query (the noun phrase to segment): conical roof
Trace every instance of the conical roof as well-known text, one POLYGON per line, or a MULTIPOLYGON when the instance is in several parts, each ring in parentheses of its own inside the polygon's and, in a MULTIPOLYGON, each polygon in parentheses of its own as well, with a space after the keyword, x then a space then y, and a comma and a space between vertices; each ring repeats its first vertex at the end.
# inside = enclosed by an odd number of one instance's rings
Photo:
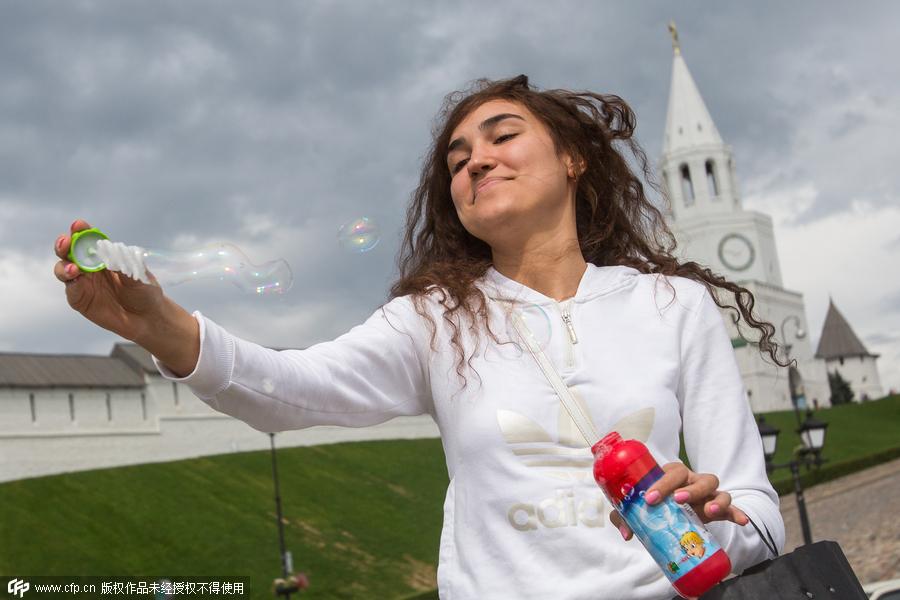
POLYGON ((831 299, 829 305, 822 332, 816 352, 816 357, 828 360, 856 356, 878 356, 868 352, 845 318, 838 310, 831 299))
POLYGON ((678 47, 675 47, 664 142, 663 153, 667 154, 694 147, 724 143, 713 121, 678 47))

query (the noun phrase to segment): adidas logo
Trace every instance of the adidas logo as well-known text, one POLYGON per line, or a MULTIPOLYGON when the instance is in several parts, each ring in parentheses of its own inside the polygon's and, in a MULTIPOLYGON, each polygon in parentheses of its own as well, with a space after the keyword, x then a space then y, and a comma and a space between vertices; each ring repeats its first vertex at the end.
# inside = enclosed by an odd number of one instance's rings
MULTIPOLYGON (((508 410, 497 410, 497 419, 502 436, 512 451, 527 467, 536 469, 546 476, 569 481, 581 482, 589 480, 592 476, 593 457, 590 452, 591 443, 580 432, 566 409, 560 402, 558 410, 556 439, 535 421, 516 412, 508 410)), ((653 427, 655 410, 651 408, 645 408, 625 417, 616 423, 610 430, 619 432, 624 439, 636 439, 646 442, 653 427)), ((585 404, 576 391, 570 388, 576 403, 598 431, 585 404)))
MULTIPOLYGON (((533 503, 523 502, 512 504, 507 513, 507 519, 512 527, 520 531, 531 531, 540 527, 553 528, 572 526, 602 527, 606 524, 607 502, 601 490, 595 487, 575 486, 592 480, 593 457, 590 452, 590 443, 580 432, 566 409, 560 403, 556 439, 539 424, 524 415, 508 410, 497 410, 498 424, 505 442, 524 465, 548 477, 571 482, 573 487, 556 489, 554 495, 533 503)), ((626 439, 647 440, 653 427, 655 412, 654 408, 645 408, 620 419, 610 430, 617 431, 626 439)), ((569 388, 580 409, 591 420, 590 412, 576 391, 569 388)))
POLYGON ((605 498, 598 488, 585 496, 580 496, 576 499, 574 488, 556 490, 554 496, 542 500, 535 504, 517 503, 510 507, 507 516, 509 523, 520 532, 538 529, 539 525, 548 528, 584 525, 588 527, 603 527, 606 521, 605 498))

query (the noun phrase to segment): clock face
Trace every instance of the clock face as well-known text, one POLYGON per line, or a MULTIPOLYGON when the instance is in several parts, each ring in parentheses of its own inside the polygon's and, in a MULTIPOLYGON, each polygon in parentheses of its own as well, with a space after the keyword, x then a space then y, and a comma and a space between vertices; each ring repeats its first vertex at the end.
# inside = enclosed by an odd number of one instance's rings
POLYGON ((725 267, 733 271, 742 271, 748 269, 753 263, 755 259, 755 251, 751 241, 741 234, 733 233, 724 236, 721 240, 718 246, 718 252, 720 260, 725 267))

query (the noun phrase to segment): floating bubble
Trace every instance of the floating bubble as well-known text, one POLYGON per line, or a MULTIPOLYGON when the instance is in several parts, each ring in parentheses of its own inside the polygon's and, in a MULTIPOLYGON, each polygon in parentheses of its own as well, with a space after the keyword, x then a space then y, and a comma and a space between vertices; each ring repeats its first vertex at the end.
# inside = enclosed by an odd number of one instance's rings
POLYGON ((534 338, 541 350, 545 350, 549 346, 552 336, 553 329, 551 318, 546 308, 536 304, 530 303, 526 303, 520 307, 520 312, 526 324, 531 331, 534 338))
MULTIPOLYGON (((169 251, 149 249, 110 241, 99 236, 85 236, 73 241, 73 258, 83 257, 93 271, 105 268, 121 273, 146 283, 150 282, 148 271, 164 286, 178 285, 190 281, 217 279, 230 282, 243 291, 257 295, 272 295, 283 294, 289 290, 293 281, 291 269, 286 260, 278 259, 258 265, 252 263, 240 248, 230 243, 212 244, 192 251, 169 251), (77 241, 79 248, 74 248, 77 241)), ((81 266, 81 261, 75 260, 81 266)))
POLYGON ((229 281, 244 292, 259 295, 270 295, 283 294, 290 289, 293 279, 290 267, 284 259, 278 259, 260 264, 253 264, 241 249, 231 243, 221 243, 186 252, 170 252, 146 249, 144 253, 144 261, 150 271, 162 282, 166 281, 170 285, 176 285, 190 281, 216 278, 223 281, 229 281))
POLYGON ((367 252, 376 247, 380 240, 380 232, 377 226, 373 220, 367 217, 362 217, 348 222, 341 226, 338 233, 338 241, 342 248, 348 251, 356 253, 362 253, 367 252))

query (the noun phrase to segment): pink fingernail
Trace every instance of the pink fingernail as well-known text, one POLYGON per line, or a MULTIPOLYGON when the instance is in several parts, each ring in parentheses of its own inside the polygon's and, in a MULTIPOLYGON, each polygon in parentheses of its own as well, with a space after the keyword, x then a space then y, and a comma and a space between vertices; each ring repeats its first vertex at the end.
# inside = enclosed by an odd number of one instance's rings
POLYGON ((658 501, 660 497, 660 493, 656 490, 653 490, 645 495, 645 501, 650 504, 652 504, 658 501))
POLYGON ((79 271, 77 266, 73 264, 68 264, 70 265, 67 265, 65 270, 67 274, 71 276, 75 276, 79 271))
POLYGON ((55 246, 57 250, 61 250, 64 237, 65 236, 61 236, 57 238, 55 246))
POLYGON ((623 539, 628 540, 628 537, 630 532, 626 526, 620 524, 619 529, 619 530, 623 538, 623 539))
POLYGON ((710 504, 708 508, 708 512, 711 514, 716 514, 719 512, 720 508, 718 504, 710 504))
POLYGON ((680 491, 675 493, 673 497, 676 503, 684 503, 689 499, 690 495, 687 491, 680 491))

